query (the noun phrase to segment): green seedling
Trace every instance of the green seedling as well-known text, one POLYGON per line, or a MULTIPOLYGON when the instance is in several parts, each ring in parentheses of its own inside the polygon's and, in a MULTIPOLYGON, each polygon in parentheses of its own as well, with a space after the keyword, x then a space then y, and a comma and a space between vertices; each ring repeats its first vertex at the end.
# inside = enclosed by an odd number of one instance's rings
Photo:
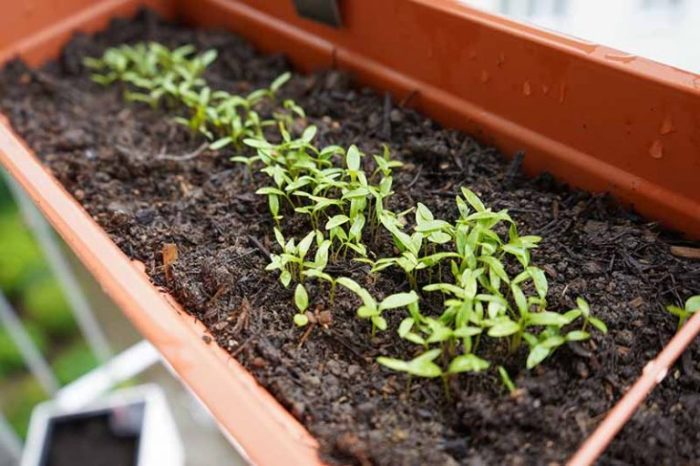
POLYGON ((300 282, 295 289, 294 297, 294 301, 298 311, 294 317, 294 322, 298 327, 302 327, 308 324, 309 320, 306 314, 307 309, 309 304, 309 298, 306 290, 300 282))
POLYGON ((589 304, 582 298, 580 297, 576 299, 577 307, 567 312, 564 316, 570 321, 576 320, 579 316, 583 316, 584 321, 582 331, 586 331, 589 324, 603 333, 607 333, 607 325, 601 320, 591 315, 589 304))
POLYGON ((280 270, 280 282, 287 288, 293 279, 299 282, 303 282, 304 270, 308 263, 304 260, 316 236, 316 231, 309 232, 297 245, 294 238, 286 241, 280 230, 275 228, 275 237, 282 250, 282 254, 271 254, 271 263, 267 265, 266 270, 271 271, 276 270, 280 270))
POLYGON ((499 375, 503 384, 509 392, 509 393, 513 394, 517 388, 509 375, 507 371, 503 366, 499 366, 498 369, 499 375))
POLYGON ((692 315, 700 311, 700 295, 696 295, 687 299, 683 308, 672 305, 667 306, 666 309, 668 312, 676 316, 678 319, 677 329, 679 330, 692 315))
MULTIPOLYGON (((245 97, 232 95, 224 91, 212 91, 201 77, 205 70, 216 59, 217 53, 214 49, 195 55, 194 46, 187 45, 171 50, 157 43, 140 44, 109 48, 100 59, 86 57, 82 63, 93 71, 92 79, 100 84, 107 85, 119 81, 127 84, 124 97, 130 101, 144 102, 156 108, 163 99, 171 106, 182 106, 188 110, 186 117, 177 117, 176 121, 186 126, 195 133, 199 133, 212 141, 209 147, 213 150, 220 150, 230 145, 239 146, 245 138, 262 139, 264 127, 276 125, 275 120, 262 120, 255 107, 264 99, 274 101, 279 90, 292 76, 287 72, 273 81, 269 88, 257 90, 245 97)), ((284 107, 296 113, 304 111, 292 101, 285 101, 284 107)), ((253 160, 245 161, 251 165, 253 160)))
MULTIPOLYGON (((447 378, 456 374, 489 370, 491 364, 476 354, 482 339, 506 343, 511 352, 518 350, 524 340, 529 350, 526 366, 533 369, 566 342, 588 340, 590 328, 606 333, 606 324, 591 314, 587 301, 577 298, 577 307, 563 314, 551 310, 547 304, 548 285, 545 273, 532 263, 532 253, 542 239, 536 236, 521 236, 508 212, 489 209, 477 194, 464 186, 455 201, 459 215, 453 222, 440 219, 421 202, 401 213, 388 208, 393 182, 392 172, 403 165, 392 158, 387 145, 381 154, 368 158, 356 145, 316 147, 316 126, 301 126, 306 118, 305 110, 290 99, 277 103, 280 89, 292 76, 286 72, 268 86, 243 96, 209 88, 201 75, 216 58, 215 50, 198 54, 190 44, 173 50, 151 42, 108 49, 100 59, 87 58, 83 63, 93 71, 93 79, 100 84, 124 83, 126 98, 156 107, 162 104, 186 109, 177 120, 210 141, 209 149, 222 150, 231 147, 238 152, 231 160, 245 164, 251 179, 254 169, 268 176, 272 182, 256 191, 266 196, 270 214, 276 225, 274 232, 280 252, 272 255, 266 270, 277 271, 285 288, 296 282, 294 297, 296 326, 308 325, 309 297, 303 279, 311 279, 329 283, 331 305, 337 283, 357 295, 362 303, 356 312, 359 318, 370 320, 373 332, 388 328, 383 311, 404 308, 407 314, 397 329, 400 337, 420 347, 421 355, 411 360, 379 358, 381 365, 416 376, 447 378), (378 303, 367 290, 348 277, 335 278, 326 268, 330 259, 338 260, 341 254, 372 265, 371 273, 379 273, 391 266, 403 270, 413 291, 393 294, 378 303), (305 217, 312 229, 300 241, 285 239, 279 226, 284 214, 305 217), (417 289, 442 293, 442 310, 436 309, 432 299, 430 313, 421 314, 417 289), (378 257, 370 247, 383 234, 389 234, 398 253, 395 257, 378 257), (578 329, 573 327, 579 318, 583 323, 578 329), (315 246, 313 261, 307 258, 315 246), (406 216, 415 211, 414 222, 406 216)), ((700 296, 687 301, 685 309, 669 306, 668 311, 679 317, 679 329, 700 304, 700 296)), ((511 391, 515 388, 504 368, 497 369, 505 386, 511 391)))
POLYGON ((414 376, 429 378, 439 377, 443 375, 442 369, 433 361, 441 355, 441 350, 435 349, 426 352, 409 361, 405 361, 387 357, 378 357, 377 362, 386 367, 393 370, 407 373, 414 376))
POLYGON ((375 176, 379 173, 381 173, 383 177, 390 177, 394 168, 399 168, 403 166, 402 162, 396 160, 392 160, 389 148, 387 145, 384 145, 382 155, 374 155, 373 157, 377 166, 371 177, 375 176))
POLYGON ((356 294, 361 299, 362 304, 357 310, 358 317, 371 320, 372 326, 372 334, 374 335, 377 329, 384 331, 387 326, 386 319, 381 315, 385 310, 406 307, 418 301, 418 295, 412 291, 408 293, 397 293, 389 296, 378 303, 365 288, 361 287, 358 283, 351 279, 346 277, 341 277, 337 279, 337 283, 356 294))

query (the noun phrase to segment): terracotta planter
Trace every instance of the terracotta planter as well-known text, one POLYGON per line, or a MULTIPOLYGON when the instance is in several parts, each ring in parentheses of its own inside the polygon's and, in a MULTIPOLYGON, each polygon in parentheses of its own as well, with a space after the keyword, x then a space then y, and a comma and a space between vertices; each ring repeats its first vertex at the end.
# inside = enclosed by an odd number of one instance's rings
MULTIPOLYGON (((340 2, 343 27, 333 28, 300 18, 289 0, 213 0, 155 0, 149 1, 119 0, 51 2, 47 0, 27 6, 18 3, 5 6, 0 23, 0 63, 18 54, 35 66, 55 56, 74 31, 96 31, 114 16, 131 14, 144 3, 169 16, 177 16, 197 25, 224 26, 246 37, 264 50, 285 52, 302 70, 330 66, 351 70, 368 84, 387 90, 446 125, 463 129, 508 152, 526 148, 525 169, 533 173, 546 169, 574 185, 594 191, 607 190, 647 216, 694 237, 700 237, 700 192, 697 187, 700 159, 700 76, 483 13, 447 0, 385 0, 381 2, 340 2)), ((204 327, 151 285, 138 263, 133 265, 91 218, 43 167, 2 117, 0 127, 0 161, 29 193, 45 215, 142 333, 157 346, 184 381, 201 397, 224 428, 255 464, 318 464, 315 441, 238 363, 214 343, 203 342, 204 327)), ((638 381, 571 461, 573 465, 592 463, 700 329, 700 312, 681 331, 655 361, 649 363, 638 381)))

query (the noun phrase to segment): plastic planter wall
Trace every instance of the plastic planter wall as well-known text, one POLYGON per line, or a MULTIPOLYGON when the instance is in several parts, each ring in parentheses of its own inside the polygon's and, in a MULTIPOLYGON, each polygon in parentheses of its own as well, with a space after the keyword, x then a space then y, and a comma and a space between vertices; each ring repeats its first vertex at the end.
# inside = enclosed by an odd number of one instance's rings
MULTIPOLYGON (((300 69, 334 67, 349 70, 368 84, 388 90, 446 125, 463 129, 508 153, 526 149, 525 169, 532 173, 547 170, 574 185, 593 191, 609 191, 647 216, 694 237, 700 237, 700 76, 602 47, 537 29, 444 0, 386 0, 372 2, 349 0, 340 2, 342 26, 334 29, 299 17, 291 0, 99 0, 36 1, 5 4, 0 19, 0 63, 18 55, 35 66, 55 56, 74 31, 97 31, 113 17, 128 15, 144 4, 195 25, 224 26, 246 37, 264 50, 285 52, 300 69)), ((317 464, 316 441, 236 362, 213 343, 207 344, 200 338, 206 330, 150 284, 140 265, 130 263, 95 222, 40 164, 0 115, 0 161, 24 187, 50 221, 143 334, 155 344, 186 383, 201 397, 224 428, 252 461, 259 464, 317 464)), ((700 329, 699 312, 644 371, 642 375, 571 461, 574 465, 592 462, 700 329)))

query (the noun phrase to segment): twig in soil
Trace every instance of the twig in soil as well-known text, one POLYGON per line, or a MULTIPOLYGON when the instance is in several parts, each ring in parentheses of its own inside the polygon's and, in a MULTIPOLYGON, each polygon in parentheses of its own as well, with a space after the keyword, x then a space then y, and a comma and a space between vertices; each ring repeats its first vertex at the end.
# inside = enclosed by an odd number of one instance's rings
POLYGON ((247 338, 238 348, 230 353, 233 358, 236 358, 249 344, 252 340, 253 340, 254 336, 250 336, 252 337, 247 338))
POLYGON ((344 337, 330 329, 329 331, 323 332, 323 336, 339 344, 349 351, 354 356, 358 359, 358 361, 364 362, 364 359, 361 353, 358 352, 351 344, 346 341, 344 337))
POLYGON ((271 255, 269 251, 265 247, 258 239, 251 235, 247 235, 248 238, 251 243, 260 250, 267 259, 269 262, 271 259, 271 255))
POLYGON ((244 297, 241 303, 240 312, 236 318, 236 322, 232 329, 232 334, 237 334, 248 327, 249 319, 249 314, 250 304, 247 298, 244 297))
POLYGON ((208 306, 212 304, 215 301, 225 292, 229 289, 229 285, 224 285, 218 288, 218 289, 211 298, 207 301, 206 305, 208 306))
POLYGON ((507 189, 511 189, 513 186, 517 177, 520 173, 522 165, 525 155, 525 151, 518 151, 513 158, 508 167, 504 179, 503 186, 507 189))
POLYGON ((384 98, 383 116, 382 137, 387 140, 387 141, 391 139, 391 120, 390 116, 392 108, 391 97, 390 93, 385 93, 384 98))
POLYGON ((407 189, 409 189, 413 187, 418 180, 422 172, 423 166, 421 165, 419 165, 418 169, 416 174, 409 184, 407 185, 407 189))
POLYGON ((306 330, 300 339, 298 344, 296 349, 300 349, 304 346, 303 345, 308 338, 315 325, 314 323, 311 323, 306 330))
POLYGON ((671 246, 670 251, 674 256, 679 257, 690 259, 700 259, 700 248, 695 248, 679 246, 671 246))
POLYGON ((207 148, 209 144, 205 142, 201 145, 195 150, 189 153, 181 155, 176 155, 166 154, 162 153, 158 154, 156 158, 162 160, 181 161, 185 161, 193 159, 197 157, 207 148))

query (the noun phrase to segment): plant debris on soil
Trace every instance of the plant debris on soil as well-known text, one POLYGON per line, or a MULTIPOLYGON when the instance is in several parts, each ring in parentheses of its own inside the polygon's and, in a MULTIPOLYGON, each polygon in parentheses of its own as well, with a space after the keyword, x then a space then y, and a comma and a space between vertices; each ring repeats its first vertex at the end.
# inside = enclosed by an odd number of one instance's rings
MULTIPOLYGON (((516 354, 505 366, 519 389, 509 395, 494 368, 483 374, 456 377, 449 399, 438 380, 411 380, 374 362, 379 354, 407 359, 415 348, 395 334, 403 312, 388 315, 389 329, 370 338, 370 324, 355 317, 356 300, 349 292, 339 289, 332 310, 311 284, 312 304, 333 317, 328 328, 316 327, 307 335, 293 325, 293 287, 284 289, 274 273, 263 271, 275 243, 265 197, 253 194, 262 181, 228 159, 232 153, 199 149, 203 141, 172 120, 172 115, 141 104, 125 104, 120 86, 96 86, 80 63, 84 56, 100 56, 106 47, 151 39, 170 46, 192 43, 200 50, 216 48, 220 55, 204 76, 212 86, 238 94, 266 86, 291 66, 282 55, 260 55, 248 42, 228 32, 192 29, 162 21, 147 11, 132 20, 115 20, 107 30, 92 37, 77 34, 56 61, 33 71, 17 60, 7 64, 0 76, 0 108, 45 164, 130 258, 144 262, 154 283, 167 289, 186 309, 206 324, 217 342, 243 364, 320 442, 323 460, 333 463, 380 464, 540 464, 565 462, 675 332, 677 320, 663 309, 666 304, 682 304, 688 296, 700 293, 700 260, 673 255, 671 246, 698 247, 617 205, 609 196, 573 190, 546 173, 530 179, 519 172, 520 155, 513 164, 495 148, 486 147, 461 132, 448 129, 370 89, 359 87, 348 74, 333 70, 295 76, 280 92, 306 109, 309 124, 318 126, 317 144, 358 145, 363 152, 378 153, 385 142, 405 167, 395 172, 393 204, 399 209, 421 201, 442 218, 455 218, 454 197, 462 185, 471 188, 493 209, 508 209, 522 233, 544 237, 532 260, 546 272, 550 285, 548 305, 558 311, 574 308, 575 296, 583 296, 611 330, 584 343, 570 343, 532 371, 522 370, 524 354, 516 354)), ((700 460, 700 344, 696 341, 610 446, 600 462, 606 464, 687 464, 700 460)), ((328 268, 359 280, 378 298, 407 289, 403 274, 387 274, 370 284, 365 264, 341 261, 328 268)), ((286 233, 299 234, 305 225, 282 223, 286 233)))

